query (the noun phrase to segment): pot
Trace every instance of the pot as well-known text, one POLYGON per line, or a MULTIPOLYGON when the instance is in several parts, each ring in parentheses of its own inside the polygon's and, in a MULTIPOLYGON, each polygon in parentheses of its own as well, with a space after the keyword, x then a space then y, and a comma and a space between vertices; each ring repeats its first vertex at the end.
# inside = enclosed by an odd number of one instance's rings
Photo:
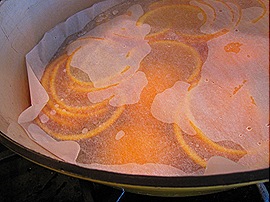
POLYGON ((264 169, 245 172, 207 176, 169 177, 143 176, 122 174, 80 167, 69 163, 65 163, 30 139, 23 129, 17 122, 19 114, 30 105, 30 100, 25 62, 25 56, 41 39, 44 33, 77 12, 90 6, 97 2, 96 0, 49 0, 45 1, 39 0, 5 0, 0 2, 0 62, 0 67, 1 71, 0 78, 0 138, 1 143, 13 151, 29 160, 47 168, 57 171, 64 174, 126 190, 130 192, 160 196, 185 196, 198 195, 212 193, 237 187, 249 185, 268 181, 269 177, 269 169, 264 169))

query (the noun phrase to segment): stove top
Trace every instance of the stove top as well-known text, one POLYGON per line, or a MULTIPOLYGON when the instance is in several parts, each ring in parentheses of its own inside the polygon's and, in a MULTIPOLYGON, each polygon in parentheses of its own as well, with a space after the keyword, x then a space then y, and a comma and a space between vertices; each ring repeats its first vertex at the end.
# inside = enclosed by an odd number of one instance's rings
POLYGON ((15 201, 26 202, 32 202, 30 201, 40 202, 44 201, 49 202, 57 201, 62 202, 135 202, 139 201, 158 202, 174 202, 178 201, 185 202, 203 202, 207 201, 224 202, 242 202, 253 201, 260 202, 269 201, 269 196, 268 192, 269 188, 269 183, 248 186, 219 193, 193 197, 174 198, 147 196, 129 193, 102 185, 67 176, 42 167, 31 162, 13 153, 0 144, 0 201, 17 202, 15 201))

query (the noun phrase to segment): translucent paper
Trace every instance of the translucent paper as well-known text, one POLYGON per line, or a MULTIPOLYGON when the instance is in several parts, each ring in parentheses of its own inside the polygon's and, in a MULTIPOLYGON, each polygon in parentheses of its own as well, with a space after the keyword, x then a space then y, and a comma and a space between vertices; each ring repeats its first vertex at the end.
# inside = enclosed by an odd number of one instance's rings
POLYGON ((259 1, 252 1, 247 4, 241 0, 213 1, 163 0, 126 3, 127 10, 120 14, 117 6, 102 14, 102 12, 122 2, 118 1, 106 1, 75 15, 46 34, 42 40, 27 56, 28 71, 32 106, 22 113, 19 120, 31 137, 42 146, 65 161, 85 167, 132 174, 171 176, 196 175, 206 175, 235 172, 265 168, 269 166, 269 37, 267 2, 259 1), (68 43, 61 55, 50 61, 66 37, 79 31, 97 15, 95 28, 81 34, 79 38, 68 43))

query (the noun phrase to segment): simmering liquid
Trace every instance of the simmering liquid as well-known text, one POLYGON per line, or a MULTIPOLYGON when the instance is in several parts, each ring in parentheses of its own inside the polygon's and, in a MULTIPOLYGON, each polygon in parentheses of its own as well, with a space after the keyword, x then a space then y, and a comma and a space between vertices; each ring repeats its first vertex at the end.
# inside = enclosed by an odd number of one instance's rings
POLYGON ((48 134, 59 141, 71 140, 78 142, 81 148, 76 162, 86 164, 119 165, 133 163, 141 165, 152 163, 172 166, 187 174, 203 172, 212 156, 222 156, 249 168, 258 166, 268 167, 269 155, 267 148, 269 124, 267 106, 269 95, 267 98, 268 87, 264 85, 269 79, 266 43, 268 44, 268 35, 264 23, 268 15, 265 11, 266 5, 263 1, 249 1, 232 0, 214 1, 164 0, 162 1, 138 1, 133 5, 125 3, 106 12, 101 20, 95 19, 94 26, 82 36, 68 43, 60 55, 48 65, 40 81, 48 94, 50 99, 35 122, 48 134))

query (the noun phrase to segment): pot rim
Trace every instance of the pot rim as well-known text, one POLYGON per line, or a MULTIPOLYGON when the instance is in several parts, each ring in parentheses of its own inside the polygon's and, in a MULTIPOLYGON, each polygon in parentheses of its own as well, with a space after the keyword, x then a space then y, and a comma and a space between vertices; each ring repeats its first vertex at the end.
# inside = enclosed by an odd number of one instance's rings
POLYGON ((205 176, 162 176, 155 176, 135 175, 118 173, 101 170, 86 168, 75 165, 51 158, 39 153, 24 146, 7 137, 4 133, 0 131, 0 142, 5 146, 16 153, 25 158, 33 162, 49 169, 57 171, 67 175, 87 180, 107 183, 137 186, 146 186, 153 187, 174 188, 207 187, 220 186, 224 186, 236 184, 243 184, 247 183, 265 181, 269 181, 269 168, 262 169, 258 170, 234 173, 228 174, 221 174, 205 176))

